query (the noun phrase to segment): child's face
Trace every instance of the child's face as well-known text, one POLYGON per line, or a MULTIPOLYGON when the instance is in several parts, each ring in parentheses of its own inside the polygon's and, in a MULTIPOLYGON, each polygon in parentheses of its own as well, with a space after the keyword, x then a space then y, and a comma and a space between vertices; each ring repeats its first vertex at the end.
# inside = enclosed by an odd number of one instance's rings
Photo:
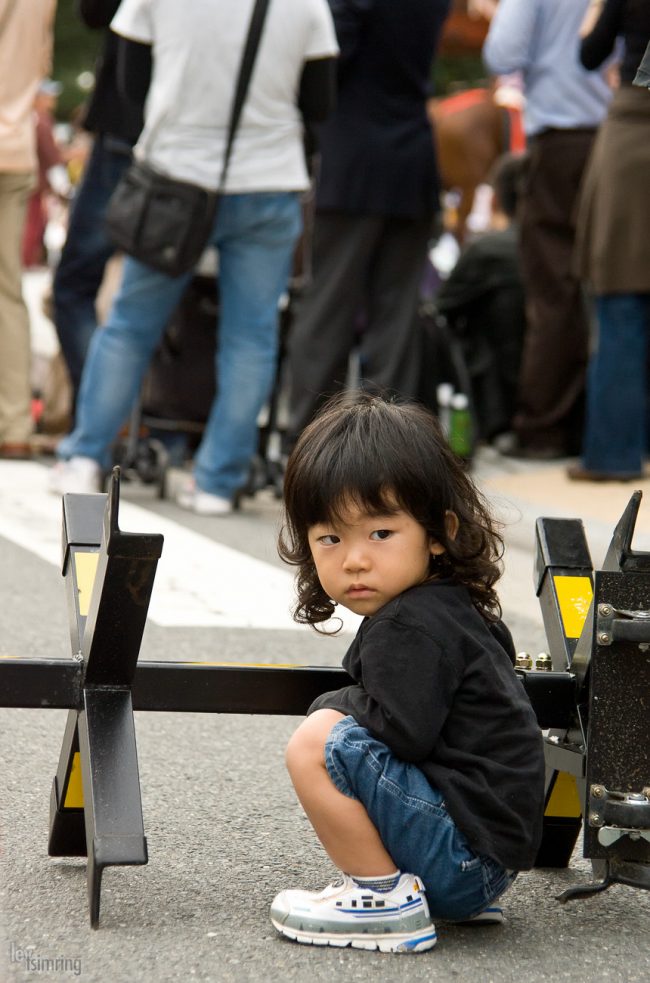
POLYGON ((309 543, 321 586, 331 599, 360 615, 371 616, 388 602, 407 589, 421 583, 429 576, 431 556, 443 553, 445 548, 429 537, 424 527, 405 511, 382 515, 371 515, 356 506, 350 505, 344 509, 339 520, 310 527, 308 535, 309 543))

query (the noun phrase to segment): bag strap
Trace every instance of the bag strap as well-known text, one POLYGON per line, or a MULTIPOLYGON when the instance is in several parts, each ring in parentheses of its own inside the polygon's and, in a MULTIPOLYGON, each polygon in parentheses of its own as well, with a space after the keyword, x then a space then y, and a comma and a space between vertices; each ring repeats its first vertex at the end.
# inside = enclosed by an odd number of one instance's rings
POLYGON ((239 69, 235 93, 231 110, 227 140, 218 191, 222 191, 224 187, 235 136, 246 96, 255 61, 268 6, 270 0, 256 0, 251 17, 246 42, 239 69))

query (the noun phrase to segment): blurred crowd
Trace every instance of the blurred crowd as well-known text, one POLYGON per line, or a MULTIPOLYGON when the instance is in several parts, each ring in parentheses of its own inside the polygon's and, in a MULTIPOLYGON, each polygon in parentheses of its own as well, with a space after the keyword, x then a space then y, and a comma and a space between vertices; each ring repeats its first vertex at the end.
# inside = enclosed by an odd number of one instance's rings
POLYGON ((650 223, 650 4, 645 0, 348 0, 198 0, 181 8, 174 0, 77 0, 77 15, 102 41, 92 92, 70 122, 56 119, 61 84, 52 78, 54 0, 0 0, 0 458, 18 460, 53 452, 52 491, 99 491, 124 439, 150 439, 188 473, 177 504, 202 515, 228 515, 236 506, 261 458, 272 456, 276 479, 300 432, 331 395, 352 386, 426 403, 449 429, 450 392, 470 418, 471 439, 455 449, 469 462, 481 442, 507 457, 566 461, 568 477, 578 481, 636 480, 644 474, 648 443, 650 274, 645 241, 650 223), (214 220, 198 267, 174 276, 117 251, 104 223, 109 202, 135 162, 159 174, 220 196, 214 220), (460 11, 481 25, 487 83, 445 98, 431 88, 449 14, 460 11), (46 271, 44 304, 58 349, 36 378, 24 284, 46 271), (262 18, 261 35, 226 166, 229 123, 242 52, 256 17, 262 18), (158 387, 159 420, 143 424, 144 392, 158 387), (199 388, 205 391, 200 413, 188 409, 199 388), (183 373, 169 373, 170 358, 188 362, 183 373))

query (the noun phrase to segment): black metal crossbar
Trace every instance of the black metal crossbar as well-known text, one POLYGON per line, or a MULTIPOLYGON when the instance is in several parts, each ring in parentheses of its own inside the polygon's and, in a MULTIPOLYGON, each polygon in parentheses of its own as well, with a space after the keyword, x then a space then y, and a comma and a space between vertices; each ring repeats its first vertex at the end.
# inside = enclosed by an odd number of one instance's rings
MULTIPOLYGON (((284 715, 302 715, 318 695, 345 685, 351 681, 345 670, 333 667, 252 665, 146 661, 138 664, 131 687, 133 711, 191 712, 284 715)), ((83 687, 83 664, 70 660, 0 659, 0 678, 2 685, 0 704, 5 707, 43 709, 76 709, 80 704, 83 687)))

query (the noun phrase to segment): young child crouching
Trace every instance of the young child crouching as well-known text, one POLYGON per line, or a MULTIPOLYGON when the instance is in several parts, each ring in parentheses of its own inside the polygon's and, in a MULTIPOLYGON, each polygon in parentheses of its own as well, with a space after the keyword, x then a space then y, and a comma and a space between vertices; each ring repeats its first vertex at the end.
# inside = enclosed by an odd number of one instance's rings
POLYGON ((435 419, 420 406, 398 404, 363 394, 331 403, 303 433, 288 462, 285 481, 285 519, 279 546, 281 557, 298 568, 295 620, 314 626, 331 618, 338 603, 365 617, 342 663, 355 683, 317 698, 289 742, 285 759, 296 793, 327 854, 344 876, 323 891, 283 890, 273 901, 270 918, 279 933, 301 942, 402 952, 426 951, 437 942, 433 920, 501 922, 502 910, 496 902, 520 871, 532 867, 541 836, 544 789, 542 738, 533 710, 513 670, 514 651, 509 631, 499 619, 500 607, 495 590, 502 544, 479 492, 446 444, 435 419))

